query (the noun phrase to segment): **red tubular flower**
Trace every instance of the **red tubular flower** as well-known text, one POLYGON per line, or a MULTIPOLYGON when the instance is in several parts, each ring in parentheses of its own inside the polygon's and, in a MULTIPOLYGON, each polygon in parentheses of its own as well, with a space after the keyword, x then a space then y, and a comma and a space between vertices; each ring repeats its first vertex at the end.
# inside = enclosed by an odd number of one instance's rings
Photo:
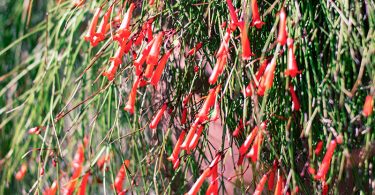
POLYGON ((188 56, 194 55, 203 45, 202 42, 199 42, 195 47, 188 51, 187 57, 188 56))
MULTIPOLYGON (((221 158, 221 155, 217 155, 213 161, 212 162, 210 166, 211 170, 211 176, 213 181, 216 181, 218 178, 218 162, 221 158), (214 161, 217 160, 217 162, 214 161)), ((216 188, 216 193, 218 190, 218 188, 216 188)), ((216 183, 216 187, 218 187, 217 185, 217 181, 216 183)))
POLYGON ((266 67, 265 72, 263 76, 260 84, 258 90, 258 95, 263 96, 265 91, 270 89, 271 88, 273 83, 274 75, 276 64, 276 58, 273 58, 270 64, 266 67))
POLYGON ((199 119, 196 119, 193 124, 192 124, 190 129, 184 141, 181 145, 181 149, 186 150, 188 150, 188 147, 194 135, 199 124, 199 119))
POLYGON ((373 107, 374 103, 373 98, 371 95, 367 95, 365 101, 363 108, 363 114, 366 118, 367 117, 371 115, 373 111, 373 107))
POLYGON ((207 117, 210 108, 211 108, 215 101, 217 95, 220 90, 221 86, 222 85, 218 85, 216 88, 210 89, 210 90, 209 94, 204 103, 200 111, 196 116, 197 119, 199 119, 199 122, 205 122, 203 121, 207 120, 208 116, 207 117))
POLYGON ((200 42, 196 45, 195 49, 195 53, 196 52, 202 48, 203 44, 204 43, 200 42))
POLYGON ((137 90, 140 82, 140 77, 138 77, 135 82, 129 95, 129 98, 125 107, 124 110, 129 112, 131 114, 135 113, 134 112, 134 106, 135 106, 137 90))
POLYGON ((256 188, 254 193, 252 194, 255 195, 261 195, 262 192, 265 184, 267 180, 267 174, 264 174, 260 181, 259 182, 256 188))
POLYGON ((132 14, 135 8, 135 4, 133 3, 131 3, 126 13, 118 30, 114 38, 115 40, 119 40, 119 41, 123 40, 127 40, 131 33, 129 28, 130 24, 130 19, 131 21, 132 14))
MULTIPOLYGON (((211 162, 209 166, 211 168, 215 167, 217 165, 221 159, 222 153, 218 152, 220 153, 217 153, 215 157, 211 162)), ((216 169, 217 170, 217 166, 216 169)), ((217 173, 217 171, 215 172, 217 173)))
POLYGON ((249 97, 252 96, 254 88, 255 88, 254 84, 251 80, 247 86, 246 85, 245 92, 245 97, 249 97))
POLYGON ((181 125, 187 124, 186 123, 187 115, 187 111, 188 111, 186 107, 184 107, 182 111, 181 121, 181 125))
POLYGON ((258 128, 257 125, 247 137, 243 144, 241 146, 239 150, 240 154, 240 155, 244 155, 247 151, 249 148, 251 144, 255 138, 258 132, 258 128))
POLYGON ((315 175, 315 179, 318 179, 325 180, 326 175, 329 169, 331 160, 335 150, 336 146, 337 145, 336 140, 332 140, 329 145, 326 153, 320 166, 316 176, 315 175))
POLYGON ((259 68, 259 69, 256 74, 255 77, 256 77, 256 81, 254 82, 255 81, 250 81, 246 88, 245 89, 245 96, 248 97, 252 96, 253 92, 255 89, 255 87, 259 85, 259 81, 263 74, 268 64, 268 60, 266 59, 265 59, 259 68))
POLYGON ((260 20, 260 16, 258 6, 257 0, 252 0, 251 2, 252 12, 253 16, 252 14, 252 20, 251 25, 256 27, 256 28, 260 29, 264 23, 260 20))
POLYGON ((27 171, 27 165, 24 163, 23 163, 18 171, 17 172, 16 171, 15 178, 17 181, 21 181, 24 177, 27 171))
POLYGON ((293 109, 293 110, 298 111, 300 110, 300 104, 294 89, 294 87, 291 83, 289 86, 289 87, 292 98, 293 106, 292 105, 293 109))
POLYGON ((285 71, 285 75, 288 76, 295 77, 296 75, 301 73, 302 72, 298 70, 298 68, 295 57, 293 49, 294 49, 293 43, 293 39, 289 38, 287 39, 288 53, 287 70, 285 71))
MULTIPOLYGON (((244 142, 241 146, 239 150, 240 154, 240 155, 244 155, 247 151, 253 141, 258 133, 258 126, 255 126, 251 133, 249 134, 244 142)), ((263 129, 266 128, 266 123, 264 122, 263 121, 260 127, 263 129)))
POLYGON ((126 42, 124 41, 121 46, 121 47, 123 54, 125 54, 129 52, 133 43, 133 40, 131 39, 126 42))
POLYGON ((221 159, 222 153, 217 153, 215 157, 211 162, 209 166, 209 167, 211 170, 211 182, 209 188, 207 190, 206 195, 208 194, 211 195, 217 195, 218 193, 218 164, 221 159))
POLYGON ((237 137, 242 131, 244 127, 243 124, 242 120, 240 120, 238 125, 235 130, 234 130, 232 135, 235 137, 237 137))
POLYGON ((154 4, 154 0, 149 0, 149 4, 150 6, 154 4))
POLYGON ((279 172, 278 177, 278 178, 276 186, 274 195, 282 195, 283 189, 284 187, 283 178, 282 176, 279 172))
POLYGON ((152 42, 149 42, 138 57, 134 62, 134 66, 136 67, 136 75, 139 76, 142 72, 142 66, 145 61, 146 61, 147 57, 149 54, 152 46, 154 42, 155 41, 150 41, 152 42))
MULTIPOLYGON (((224 69, 226 64, 227 64, 227 60, 228 56, 226 55, 224 55, 220 57, 221 59, 221 60, 217 67, 218 68, 217 71, 219 75, 222 74, 222 73, 224 69)), ((209 82, 211 83, 209 84, 212 84, 216 82, 213 80, 209 82)), ((213 72, 212 74, 214 74, 213 72)))
POLYGON ((81 186, 80 184, 77 194, 78 195, 85 195, 86 193, 85 194, 87 183, 88 183, 88 179, 90 175, 90 172, 87 172, 83 177, 81 182, 81 186))
POLYGON ((75 155, 73 159, 73 161, 72 165, 74 169, 78 169, 78 168, 82 167, 82 165, 84 161, 84 148, 83 144, 80 144, 77 149, 77 153, 75 155))
POLYGON ((269 70, 267 65, 267 67, 265 71, 265 83, 264 85, 266 90, 268 90, 272 87, 274 76, 275 69, 276 65, 276 58, 273 58, 271 62, 269 68, 270 66, 269 70), (267 68, 268 70, 267 72, 267 68))
POLYGON ((195 54, 195 47, 191 49, 188 51, 187 57, 188 56, 190 56, 195 54))
POLYGON ((143 30, 141 30, 138 35, 134 43, 134 45, 138 46, 142 44, 143 38, 144 40, 145 35, 143 30))
POLYGON ((316 147, 315 151, 314 151, 316 155, 319 155, 321 151, 323 146, 323 142, 321 141, 319 141, 316 146, 316 147))
POLYGON ((52 184, 51 187, 46 189, 43 193, 43 195, 55 195, 58 189, 58 183, 56 179, 52 184))
MULTIPOLYGON (((138 32, 138 37, 136 38, 135 45, 138 46, 142 44, 142 42, 144 39, 148 30, 148 28, 149 24, 153 22, 153 18, 152 18, 147 21, 148 22, 143 23, 142 27, 139 33, 138 32)), ((152 35, 152 29, 151 31, 151 37, 152 35)), ((150 39, 149 41, 151 41, 150 39)))
MULTIPOLYGON (((217 195, 218 193, 218 167, 217 163, 212 166, 210 166, 211 170, 211 182, 206 192, 206 195, 217 195)), ((212 165, 217 158, 216 158, 212 161, 211 165, 212 165)))
POLYGON ((255 139, 252 147, 246 156, 246 157, 251 158, 253 162, 256 162, 258 158, 259 148, 261 146, 263 139, 263 133, 261 132, 259 132, 255 139))
POLYGON ((95 12, 91 23, 89 27, 89 29, 87 33, 84 37, 85 41, 90 41, 91 43, 94 39, 95 34, 96 34, 95 32, 97 24, 101 10, 101 8, 97 8, 95 12))
POLYGON ((119 65, 122 63, 123 51, 121 47, 119 47, 116 52, 114 57, 110 58, 111 64, 111 65, 104 73, 103 71, 103 76, 107 77, 108 80, 111 81, 113 80, 117 71, 119 65))
POLYGON ((114 57, 112 57, 111 56, 110 61, 113 61, 115 65, 115 66, 119 66, 122 62, 122 58, 124 54, 122 47, 119 47, 116 51, 114 57))
POLYGON ((125 160, 119 171, 116 176, 115 181, 113 185, 113 186, 117 193, 118 193, 122 192, 123 186, 123 182, 125 178, 126 174, 126 167, 128 167, 130 163, 130 161, 129 160, 125 160))
POLYGON ((183 130, 180 135, 176 143, 172 153, 167 159, 168 160, 172 162, 174 165, 174 163, 178 158, 181 148, 181 143, 182 145, 183 140, 185 137, 186 132, 187 131, 183 130))
POLYGON ((164 112, 167 108, 167 104, 165 103, 164 103, 160 110, 157 113, 151 122, 149 126, 152 129, 156 129, 156 128, 164 113, 164 112))
POLYGON ((148 20, 146 25, 146 29, 147 37, 148 42, 151 42, 153 39, 152 22, 153 24, 154 18, 152 18, 148 20))
POLYGON ((65 189, 63 194, 66 195, 72 195, 74 193, 77 181, 80 176, 82 170, 82 166, 79 167, 73 171, 72 178, 71 176, 70 180, 67 185, 67 188, 65 189))
POLYGON ((216 57, 219 58, 223 55, 227 55, 228 53, 228 46, 230 38, 231 32, 231 31, 229 28, 227 29, 220 46, 217 52, 216 57))
POLYGON ((198 179, 194 184, 190 190, 185 194, 188 195, 196 195, 199 191, 199 190, 202 185, 204 181, 210 174, 210 168, 207 168, 201 175, 198 179))
POLYGON ((223 55, 219 57, 211 74, 209 78, 209 82, 212 86, 216 82, 219 76, 222 72, 227 62, 227 56, 225 55, 223 55))
MULTIPOLYGON (((161 77, 166 64, 172 51, 172 49, 168 50, 160 60, 160 61, 153 74, 151 78, 150 83, 155 87, 157 87, 157 85, 161 77)), ((147 68, 146 71, 147 73, 147 68)))
POLYGON ((286 13, 284 7, 282 7, 280 12, 279 15, 280 19, 279 26, 278 38, 277 39, 278 43, 283 46, 286 43, 287 39, 286 22, 286 16, 287 18, 286 13))
POLYGON ((224 56, 220 56, 217 63, 215 65, 214 70, 213 70, 209 79, 209 82, 211 85, 215 83, 218 77, 221 73, 223 73, 224 68, 227 63, 228 56, 226 55, 222 55, 224 56))
POLYGON ((248 37, 248 33, 247 33, 248 31, 246 26, 245 25, 243 29, 241 29, 241 37, 242 53, 242 59, 244 60, 248 60, 252 57, 250 56, 254 56, 254 55, 251 50, 250 46, 250 42, 248 37))
POLYGON ((199 125, 198 129, 191 140, 188 146, 188 150, 186 151, 189 151, 195 149, 198 143, 200 137, 204 128, 204 127, 205 126, 199 125))
POLYGON ((218 182, 215 180, 211 181, 211 182, 206 192, 206 195, 218 195, 218 182))
POLYGON ((152 25, 151 24, 147 24, 148 27, 146 33, 147 31, 147 38, 148 42, 152 41, 153 40, 153 36, 152 25))
POLYGON ((257 72, 255 76, 256 76, 257 81, 258 83, 260 79, 265 71, 268 64, 268 59, 265 59, 262 63, 257 72))
POLYGON ((173 163, 172 161, 173 165, 173 169, 175 169, 176 170, 179 166, 180 163, 180 159, 178 157, 173 163))
POLYGON ((271 169, 269 173, 268 186, 268 190, 271 191, 273 189, 275 176, 277 170, 278 164, 277 160, 274 160, 272 169, 271 169))
POLYGON ((83 166, 84 158, 84 145, 82 144, 80 144, 77 149, 77 153, 75 155, 73 159, 72 165, 73 169, 73 173, 71 177, 63 194, 70 195, 75 191, 76 184, 78 180, 79 176, 80 177, 83 166))
POLYGON ((227 4, 230 14, 231 20, 232 18, 233 23, 238 23, 237 13, 236 15, 235 9, 233 5, 232 0, 226 0, 227 4))
POLYGON ((223 55, 227 55, 228 53, 228 43, 227 45, 225 41, 223 41, 220 46, 218 50, 216 55, 217 59, 217 63, 216 61, 217 64, 218 62, 221 58, 223 55))
POLYGON ((108 80, 111 81, 113 80, 117 71, 118 67, 114 61, 112 61, 111 65, 104 73, 103 71, 103 76, 107 77, 108 80))
POLYGON ((163 32, 160 32, 155 39, 155 40, 152 46, 146 61, 147 67, 144 75, 146 78, 150 78, 152 75, 153 69, 155 65, 157 65, 162 41, 164 34, 163 32))
POLYGON ((112 11, 112 7, 111 5, 104 15, 102 20, 96 33, 95 34, 95 38, 92 40, 91 45, 95 47, 99 42, 103 41, 107 32, 107 28, 108 22, 112 11))

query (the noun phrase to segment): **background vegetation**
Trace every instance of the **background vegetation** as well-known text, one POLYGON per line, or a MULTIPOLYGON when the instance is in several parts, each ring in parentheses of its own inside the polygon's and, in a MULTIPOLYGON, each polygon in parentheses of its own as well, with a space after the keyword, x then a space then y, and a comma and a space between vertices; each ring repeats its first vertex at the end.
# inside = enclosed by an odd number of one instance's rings
MULTIPOLYGON (((321 183, 306 171, 308 166, 318 169, 330 140, 340 137, 344 142, 337 146, 327 177, 330 193, 374 193, 375 184, 374 163, 375 144, 374 115, 363 116, 362 111, 366 95, 374 95, 375 61, 375 4, 373 0, 262 1, 258 1, 261 17, 265 24, 261 29, 249 28, 249 37, 254 56, 250 61, 242 61, 239 30, 234 31, 230 41, 230 56, 223 74, 217 82, 223 86, 219 94, 223 137, 221 142, 229 141, 231 148, 211 148, 206 131, 193 155, 182 154, 180 168, 173 170, 172 165, 166 158, 171 154, 174 146, 172 139, 179 135, 182 129, 190 127, 194 116, 204 101, 194 97, 189 112, 190 117, 186 127, 177 122, 182 113, 181 103, 183 98, 191 92, 198 96, 206 96, 210 88, 206 66, 214 67, 215 53, 219 47, 224 33, 221 23, 231 21, 226 1, 214 0, 166 1, 156 0, 153 6, 146 1, 134 1, 137 7, 132 20, 132 29, 136 32, 149 17, 156 17, 153 26, 155 34, 161 30, 176 30, 175 34, 163 45, 163 52, 175 45, 180 48, 170 58, 162 78, 163 87, 157 90, 150 86, 138 90, 136 112, 132 116, 123 109, 134 80, 131 52, 124 56, 120 70, 113 82, 100 75, 118 47, 109 36, 95 48, 83 39, 96 7, 103 6, 105 11, 111 3, 116 6, 111 17, 115 17, 121 6, 127 9, 129 2, 117 1, 88 1, 78 8, 70 1, 27 0, 23 1, 1 0, 0 8, 0 194, 19 193, 41 193, 57 179, 62 189, 67 182, 73 169, 71 164, 79 146, 87 137, 88 143, 84 152, 84 170, 92 172, 87 191, 93 193, 115 193, 111 186, 124 159, 131 160, 126 172, 125 188, 137 194, 162 193, 181 194, 187 192, 200 174, 202 161, 210 162, 218 151, 225 151, 225 158, 231 158, 232 148, 238 148, 252 129, 263 121, 268 120, 267 133, 260 152, 260 159, 255 164, 246 159, 241 171, 249 163, 254 175, 250 185, 243 182, 243 176, 238 176, 239 182, 233 184, 239 193, 252 193, 262 174, 272 167, 273 160, 277 159, 289 191, 296 194, 297 185, 301 194, 321 193, 321 183), (273 87, 263 96, 244 97, 243 92, 265 56, 278 55, 273 87), (283 75, 287 65, 286 46, 280 46, 276 41, 278 28, 279 10, 284 6, 286 10, 288 35, 295 39, 295 55, 301 74, 292 79, 283 75), (154 133, 148 127, 150 120, 165 101, 173 110, 154 133), (294 83, 301 106, 300 111, 293 111, 288 85, 294 83), (239 138, 234 138, 229 135, 236 127, 239 120, 250 121, 239 138), (107 171, 100 170, 95 164, 102 155, 111 155, 107 171), (17 181, 14 176, 22 164, 27 164, 27 171, 23 180, 17 181), (204 45, 195 56, 185 58, 186 52, 200 42, 204 45), (322 155, 316 155, 312 152, 319 141, 324 142, 322 155), (43 127, 39 135, 30 135, 27 130, 37 126, 43 127)), ((250 1, 233 0, 239 16, 251 15, 250 1)), ((219 194, 225 194, 227 186, 222 184, 229 179, 221 176, 219 194)), ((209 185, 207 181, 200 191, 204 193, 209 185)), ((135 46, 131 51, 140 52, 135 46)))

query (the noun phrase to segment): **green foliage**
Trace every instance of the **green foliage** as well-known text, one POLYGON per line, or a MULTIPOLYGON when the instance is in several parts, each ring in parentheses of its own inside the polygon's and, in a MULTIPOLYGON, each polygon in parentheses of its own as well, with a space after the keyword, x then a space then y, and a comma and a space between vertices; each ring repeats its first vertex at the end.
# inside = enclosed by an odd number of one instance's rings
MULTIPOLYGON (((165 69, 160 83, 163 87, 156 89, 149 85, 138 90, 135 115, 131 115, 123 109, 135 79, 132 53, 126 54, 113 82, 102 76, 118 46, 107 33, 107 38, 94 48, 83 39, 95 9, 101 5, 105 11, 112 3, 118 8, 122 6, 123 1, 90 1, 77 8, 69 1, 23 1, 1 0, 0 5, 0 127, 0 194, 28 192, 42 192, 55 180, 59 180, 59 187, 64 187, 72 173, 72 162, 78 146, 87 137, 89 141, 85 151, 84 171, 91 171, 92 179, 87 191, 93 193, 114 192, 111 186, 124 159, 130 159, 125 188, 137 194, 160 193, 182 194, 188 191, 203 169, 202 162, 209 163, 218 151, 225 151, 226 158, 233 158, 233 165, 224 166, 236 166, 237 160, 231 156, 233 149, 239 147, 254 127, 267 119, 267 129, 258 162, 244 161, 251 166, 254 176, 249 184, 244 182, 243 176, 238 176, 240 185, 234 185, 241 193, 252 192, 261 177, 272 165, 273 160, 278 159, 280 163, 280 171, 287 180, 291 191, 298 187, 302 193, 311 194, 321 192, 321 183, 306 171, 308 165, 318 170, 328 143, 337 136, 343 136, 343 143, 337 146, 327 177, 330 193, 374 193, 375 134, 374 129, 374 114, 364 118, 362 111, 366 95, 375 96, 374 80, 375 76, 375 11, 374 2, 365 0, 353 1, 258 1, 262 21, 266 23, 261 29, 249 28, 249 37, 254 57, 249 61, 242 61, 240 34, 238 29, 232 34, 229 46, 230 55, 227 66, 217 82, 222 86, 219 96, 222 130, 222 147, 215 149, 209 141, 208 123, 197 147, 190 155, 182 153, 180 168, 173 170, 171 162, 166 160, 173 150, 174 144, 171 139, 177 137, 183 129, 189 129, 203 102, 198 96, 205 97, 210 89, 207 70, 214 66, 216 61, 215 54, 219 47, 225 32, 220 24, 231 21, 226 1, 156 1, 155 5, 149 6, 147 1, 136 1, 137 7, 131 23, 134 34, 150 17, 155 17, 153 32, 172 30, 177 32, 164 43, 161 54, 174 46, 175 50, 165 69), (264 96, 244 97, 243 92, 256 73, 262 61, 266 58, 278 58, 273 86, 264 96), (293 38, 297 63, 302 73, 295 78, 285 77, 284 72, 287 67, 287 47, 277 44, 278 12, 283 5, 287 9, 287 27, 289 37, 293 38), (172 113, 163 119, 155 133, 148 128, 149 122, 164 102, 174 109, 172 113), (182 108, 182 98, 191 93, 195 94, 189 106, 189 119, 186 125, 179 125, 182 108), (301 111, 293 111, 288 84, 293 82, 301 107, 301 111), (239 120, 250 121, 241 136, 234 138, 229 134, 238 126, 239 120), (95 165, 99 158, 105 154, 111 156, 108 171, 101 170, 95 165), (14 176, 23 162, 28 168, 25 178, 18 182, 14 176), (186 52, 199 42, 203 42, 203 47, 195 56, 186 57, 186 52), (312 152, 320 139, 325 143, 320 157, 312 152), (28 135, 28 129, 38 126, 43 127, 39 135, 28 135), (38 173, 43 166, 45 172, 43 176, 38 173), (229 148, 224 147, 225 140, 231 144, 229 148), (52 160, 58 162, 54 168, 52 160), (200 70, 194 72, 196 65, 200 70)), ((251 6, 243 6, 246 1, 233 0, 240 17, 244 7, 251 21, 251 6)), ((220 194, 225 194, 227 186, 223 183, 229 179, 223 176, 220 180, 220 194)), ((139 47, 132 47, 133 52, 141 53, 139 47)), ((203 185, 201 192, 206 192, 208 182, 203 185)), ((112 14, 112 18, 117 15, 117 8, 112 14)), ((245 171, 245 166, 235 168, 245 171)))

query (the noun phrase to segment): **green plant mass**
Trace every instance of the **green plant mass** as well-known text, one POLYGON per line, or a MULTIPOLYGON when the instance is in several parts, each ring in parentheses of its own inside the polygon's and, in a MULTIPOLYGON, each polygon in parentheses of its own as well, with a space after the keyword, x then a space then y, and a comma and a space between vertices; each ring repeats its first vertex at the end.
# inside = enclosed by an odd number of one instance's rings
POLYGON ((375 194, 375 125, 374 121, 375 73, 375 4, 373 0, 323 0, 309 1, 287 0, 278 1, 250 0, 28 0, 21 1, 1 0, 0 8, 0 194, 211 194, 375 194))

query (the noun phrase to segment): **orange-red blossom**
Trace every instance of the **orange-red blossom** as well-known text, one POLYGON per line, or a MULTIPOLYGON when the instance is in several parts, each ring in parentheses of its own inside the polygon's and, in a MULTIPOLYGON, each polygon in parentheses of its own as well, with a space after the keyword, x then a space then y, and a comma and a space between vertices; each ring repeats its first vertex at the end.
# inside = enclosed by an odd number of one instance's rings
POLYGON ((174 165, 176 161, 177 159, 178 161, 178 157, 181 149, 181 145, 183 141, 183 140, 185 137, 186 131, 183 130, 180 135, 176 143, 172 153, 167 159, 173 163, 174 165))
POLYGON ((363 115, 366 117, 370 116, 372 114, 373 110, 374 101, 372 96, 371 95, 367 95, 365 101, 363 108, 363 115))
POLYGON ((286 13, 284 7, 282 7, 280 12, 279 15, 280 19, 279 24, 279 29, 278 36, 277 40, 279 44, 283 46, 286 43, 287 39, 286 22, 286 16, 287 18, 286 13))
POLYGON ((172 51, 172 49, 170 49, 164 54, 155 70, 151 78, 150 82, 153 86, 157 87, 157 85, 161 77, 166 64, 172 51))
POLYGON ((252 20, 251 25, 254 26, 259 29, 264 25, 264 22, 260 20, 260 16, 258 6, 257 0, 252 0, 251 2, 252 12, 253 16, 252 14, 252 20))
POLYGON ((208 115, 210 108, 214 105, 216 98, 216 97, 220 90, 221 86, 222 85, 219 85, 214 88, 210 89, 209 94, 204 103, 198 114, 197 113, 196 118, 200 121, 198 122, 203 122, 208 119, 208 115))
POLYGON ((155 129, 156 128, 164 113, 167 108, 167 104, 165 103, 164 103, 160 110, 157 113, 154 117, 149 126, 151 129, 155 129))
POLYGON ((319 179, 325 181, 326 175, 330 167, 330 163, 333 155, 334 153, 335 147, 336 149, 337 143, 335 139, 331 141, 329 145, 326 153, 320 166, 319 165, 319 169, 315 177, 315 179, 319 179))
POLYGON ((141 77, 137 77, 137 78, 134 84, 133 85, 133 86, 129 95, 129 97, 125 107, 124 108, 125 111, 127 111, 132 114, 134 113, 134 110, 136 99, 137 90, 140 82, 141 77))

